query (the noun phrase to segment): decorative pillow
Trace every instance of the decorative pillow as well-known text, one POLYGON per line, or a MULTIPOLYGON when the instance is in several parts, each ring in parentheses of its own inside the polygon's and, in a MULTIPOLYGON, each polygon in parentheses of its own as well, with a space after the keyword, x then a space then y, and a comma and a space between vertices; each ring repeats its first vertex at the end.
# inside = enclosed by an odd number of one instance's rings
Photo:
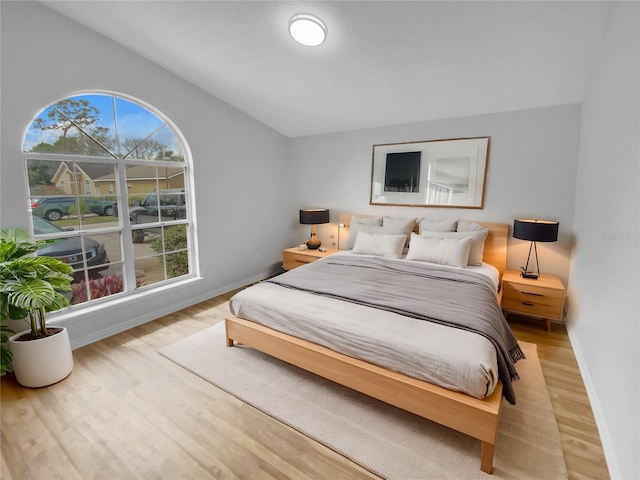
POLYGON ((349 235, 347 242, 346 249, 349 250, 353 249, 358 233, 361 227, 365 225, 371 225, 382 226, 382 218, 380 217, 371 218, 359 217, 353 216, 351 219, 349 235))
POLYGON ((416 222, 416 217, 409 218, 403 217, 395 217, 383 216, 382 225, 385 230, 384 233, 391 234, 406 235, 406 243, 405 247, 408 247, 411 234, 416 222))
POLYGON ((364 254, 380 256, 391 258, 401 258, 406 238, 404 235, 372 234, 361 230, 358 234, 353 248, 352 253, 357 254, 364 254))
POLYGON ((458 224, 458 220, 439 220, 419 219, 419 229, 421 233, 425 230, 431 231, 442 232, 455 232, 458 224))
POLYGON ((382 235, 386 234, 390 235, 394 234, 396 235, 401 234, 396 231, 392 229, 388 229, 381 225, 364 225, 360 227, 359 231, 368 233, 373 234, 378 234, 382 235))
POLYGON ((449 239, 454 239, 471 238, 472 241, 467 265, 481 266, 482 262, 484 247, 484 242, 488 234, 488 228, 483 231, 469 231, 447 232, 438 232, 424 231, 420 235, 432 238, 449 239))
POLYGON ((406 257, 407 260, 415 260, 459 267, 463 267, 467 266, 472 240, 471 238, 441 238, 443 239, 432 238, 412 233, 409 251, 406 257))
POLYGON ((460 232, 465 231, 465 232, 472 231, 479 231, 486 230, 488 234, 488 229, 482 225, 464 220, 459 219, 457 225, 456 231, 460 232))

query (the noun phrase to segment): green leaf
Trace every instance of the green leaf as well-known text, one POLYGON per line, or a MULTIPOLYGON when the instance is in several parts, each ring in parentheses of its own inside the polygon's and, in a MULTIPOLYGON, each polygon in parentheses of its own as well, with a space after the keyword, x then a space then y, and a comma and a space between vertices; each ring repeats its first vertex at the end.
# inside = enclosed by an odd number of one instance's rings
POLYGON ((9 319, 16 320, 21 320, 25 318, 29 315, 29 309, 19 308, 13 305, 9 305, 7 314, 9 319))
POLYGON ((2 347, 0 349, 0 373, 5 373, 10 370, 8 370, 7 366, 11 363, 12 359, 12 353, 8 348, 2 347))
POLYGON ((71 291, 72 287, 69 282, 68 276, 58 276, 54 277, 47 277, 46 280, 52 285, 55 290, 60 291, 71 291))
POLYGON ((30 234, 23 229, 17 228, 5 229, 0 230, 0 262, 3 262, 20 258, 33 253, 37 250, 38 245, 31 242, 30 234))
POLYGON ((55 291, 54 301, 44 309, 48 312, 55 311, 67 307, 69 302, 68 299, 59 293, 55 291))
POLYGON ((0 231, 0 241, 9 242, 17 244, 22 243, 31 243, 31 238, 28 232, 21 228, 5 228, 0 231))
POLYGON ((13 334, 15 332, 6 325, 0 323, 0 373, 5 374, 8 370, 8 366, 12 360, 12 353, 4 344, 8 342, 9 334, 13 334))
POLYGON ((13 292, 9 294, 9 303, 19 308, 30 310, 42 308, 47 306, 54 302, 55 298, 55 291, 49 282, 39 279, 33 279, 22 282, 13 292))
POLYGON ((12 244, 0 242, 0 262, 3 262, 20 258, 26 255, 31 254, 37 250, 37 246, 30 244, 25 243, 23 244, 12 244))
POLYGON ((40 257, 26 257, 22 258, 0 263, 0 280, 8 281, 35 278, 41 279, 49 277, 55 278, 56 277, 63 279, 72 280, 71 275, 73 271, 72 267, 54 258, 42 256, 40 257))
POLYGON ((13 330, 6 325, 1 325, 0 323, 0 343, 5 343, 8 341, 10 334, 16 333, 13 330))

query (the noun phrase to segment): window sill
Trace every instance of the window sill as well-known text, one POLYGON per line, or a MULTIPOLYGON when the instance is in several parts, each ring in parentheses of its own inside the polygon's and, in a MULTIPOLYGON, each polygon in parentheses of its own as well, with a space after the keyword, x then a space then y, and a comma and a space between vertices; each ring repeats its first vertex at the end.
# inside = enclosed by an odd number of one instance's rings
POLYGON ((118 298, 105 297, 105 301, 98 302, 94 301, 83 304, 71 306, 62 312, 53 312, 48 314, 48 323, 51 325, 58 323, 68 324, 75 322, 93 314, 104 312, 107 309, 117 309, 128 304, 140 302, 162 296, 169 292, 202 282, 204 278, 197 276, 185 279, 153 288, 137 290, 118 296, 118 298))

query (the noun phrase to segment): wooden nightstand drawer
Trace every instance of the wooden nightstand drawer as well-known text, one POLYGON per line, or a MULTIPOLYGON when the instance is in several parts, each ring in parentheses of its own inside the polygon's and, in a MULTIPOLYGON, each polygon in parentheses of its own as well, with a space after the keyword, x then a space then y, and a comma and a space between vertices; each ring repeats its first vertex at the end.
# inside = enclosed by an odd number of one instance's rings
POLYGON ((300 250, 296 247, 283 250, 283 270, 290 270, 312 262, 338 252, 340 250, 334 249, 328 249, 324 252, 320 252, 319 250, 300 250))
POLYGON ((517 302, 524 302, 535 303, 541 305, 561 307, 564 296, 564 291, 560 290, 521 284, 508 282, 504 282, 504 298, 517 302))
POLYGON ((526 315, 530 315, 544 318, 561 319, 562 309, 561 304, 551 305, 547 305, 526 299, 520 300, 514 300, 505 296, 503 299, 503 304, 502 306, 503 310, 521 313, 526 315))
POLYGON ((283 268, 286 270, 290 270, 300 266, 307 263, 310 263, 316 260, 317 258, 307 255, 283 251, 283 268))

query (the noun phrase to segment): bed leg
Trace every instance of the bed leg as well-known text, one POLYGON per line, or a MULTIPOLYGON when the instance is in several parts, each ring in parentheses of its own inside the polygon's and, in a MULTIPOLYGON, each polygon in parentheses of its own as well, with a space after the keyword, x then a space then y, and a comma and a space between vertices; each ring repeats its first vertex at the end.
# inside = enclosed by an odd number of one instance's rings
POLYGON ((487 442, 481 442, 481 470, 488 474, 492 474, 492 466, 494 450, 494 445, 487 442))
POLYGON ((234 346, 234 341, 229 335, 229 325, 227 320, 225 318, 225 327, 226 345, 227 347, 231 347, 234 346))

